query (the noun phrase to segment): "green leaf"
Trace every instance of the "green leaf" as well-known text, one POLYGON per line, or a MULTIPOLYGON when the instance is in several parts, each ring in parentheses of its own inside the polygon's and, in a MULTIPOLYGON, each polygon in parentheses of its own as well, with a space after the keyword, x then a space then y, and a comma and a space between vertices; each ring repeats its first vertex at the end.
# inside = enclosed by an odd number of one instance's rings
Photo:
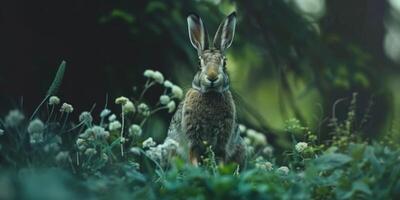
POLYGON ((314 160, 313 164, 314 164, 316 169, 319 170, 328 170, 336 168, 344 165, 352 160, 352 158, 346 155, 338 153, 330 153, 328 154, 322 155, 322 156, 314 160))
POLYGON ((51 96, 56 94, 62 82, 65 71, 66 66, 66 62, 65 61, 61 61, 63 62, 59 65, 57 72, 53 81, 47 92, 47 95, 45 96, 51 96))

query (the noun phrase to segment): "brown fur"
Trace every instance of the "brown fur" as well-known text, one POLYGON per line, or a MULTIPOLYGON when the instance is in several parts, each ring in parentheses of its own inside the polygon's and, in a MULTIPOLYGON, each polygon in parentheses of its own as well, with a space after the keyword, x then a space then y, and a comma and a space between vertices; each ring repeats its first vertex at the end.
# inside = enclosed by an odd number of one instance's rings
POLYGON ((201 156, 205 154, 207 146, 210 146, 214 152, 217 160, 224 162, 235 162, 243 166, 245 162, 245 147, 237 129, 236 118, 236 111, 233 99, 231 93, 228 91, 221 93, 214 92, 202 93, 194 89, 190 89, 186 94, 185 100, 179 107, 172 121, 169 133, 169 137, 178 141, 183 146, 187 146, 187 152, 190 163, 197 165, 201 160, 201 156))
POLYGON ((179 142, 180 146, 179 153, 187 158, 194 165, 198 165, 201 161, 202 156, 206 154, 207 147, 211 147, 217 160, 223 162, 236 162, 243 168, 245 164, 246 156, 245 145, 239 133, 238 126, 236 122, 236 110, 233 98, 229 89, 229 78, 226 70, 224 52, 232 43, 236 21, 236 14, 233 12, 222 22, 214 38, 214 48, 207 45, 208 36, 201 18, 194 14, 188 16, 189 37, 193 46, 197 49, 200 63, 200 69, 195 76, 192 83, 192 87, 186 94, 184 101, 180 103, 177 111, 172 119, 168 133, 168 137, 179 142))

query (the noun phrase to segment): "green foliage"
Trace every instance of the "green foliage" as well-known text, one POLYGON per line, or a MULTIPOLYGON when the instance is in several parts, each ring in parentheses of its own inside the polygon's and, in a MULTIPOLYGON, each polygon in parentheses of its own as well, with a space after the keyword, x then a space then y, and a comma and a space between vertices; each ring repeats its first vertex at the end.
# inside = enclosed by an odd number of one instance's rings
POLYGON ((273 149, 263 134, 240 124, 240 129, 246 142, 249 156, 247 169, 240 169, 234 164, 217 163, 211 147, 207 150, 202 167, 195 167, 173 154, 177 149, 178 145, 175 141, 169 140, 157 145, 151 137, 145 140, 143 132, 147 131, 143 125, 158 111, 176 109, 168 105, 181 97, 182 93, 179 87, 166 80, 159 71, 146 70, 147 81, 142 91, 130 98, 120 97, 115 99, 115 104, 122 106, 117 116, 105 106, 98 118, 89 111, 83 111, 76 122, 68 117, 74 107, 65 103, 60 106, 60 113, 54 112, 59 106, 61 100, 53 96, 48 100, 49 112, 27 122, 22 111, 13 110, 0 121, 0 145, 0 182, 7 192, 0 193, 2 199, 184 199, 377 199, 395 199, 400 193, 400 150, 386 141, 368 143, 353 135, 359 133, 359 129, 353 128, 356 120, 353 113, 356 106, 355 94, 351 102, 347 118, 342 121, 336 119, 334 129, 338 136, 331 141, 321 141, 312 129, 304 126, 298 119, 288 120, 286 124, 286 134, 292 137, 292 144, 281 154, 274 154, 273 149), (164 91, 154 107, 145 103, 144 94, 153 86, 163 87, 164 91), (357 138, 353 140, 341 138, 357 138))

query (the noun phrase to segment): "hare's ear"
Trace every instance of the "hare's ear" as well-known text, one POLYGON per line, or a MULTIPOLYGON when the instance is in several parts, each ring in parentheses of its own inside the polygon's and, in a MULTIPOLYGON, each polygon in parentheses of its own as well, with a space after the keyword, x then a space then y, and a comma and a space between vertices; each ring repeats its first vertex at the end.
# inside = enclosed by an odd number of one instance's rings
POLYGON ((187 18, 189 37, 191 42, 193 46, 197 49, 199 54, 204 50, 208 48, 208 38, 207 31, 201 19, 198 15, 194 14, 190 14, 187 18))
POLYGON ((214 47, 219 49, 223 51, 228 48, 229 48, 232 43, 234 36, 236 24, 236 12, 232 12, 220 25, 215 35, 213 43, 214 47))

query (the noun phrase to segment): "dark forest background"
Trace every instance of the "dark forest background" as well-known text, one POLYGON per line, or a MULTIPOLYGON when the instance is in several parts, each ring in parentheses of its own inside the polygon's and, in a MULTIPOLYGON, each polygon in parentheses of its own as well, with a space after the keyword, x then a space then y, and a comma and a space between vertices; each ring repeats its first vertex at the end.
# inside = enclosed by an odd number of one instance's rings
MULTIPOLYGON (((39 1, 3 0, 0 5, 0 112, 3 116, 10 108, 19 107, 22 101, 25 110, 32 111, 43 98, 61 60, 67 60, 67 70, 58 96, 73 105, 77 111, 88 110, 97 102, 97 111, 101 109, 107 94, 113 99, 121 95, 130 96, 133 86, 142 86, 145 80, 142 74, 145 69, 153 69, 161 71, 167 79, 177 82, 184 88, 188 88, 197 66, 197 56, 188 39, 186 18, 189 13, 196 12, 203 18, 210 33, 214 33, 222 19, 236 9, 238 16, 237 32, 233 45, 228 51, 228 70, 231 74, 232 84, 240 114, 240 120, 269 134, 283 131, 284 121, 294 117, 317 130, 324 128, 336 102, 335 113, 337 117, 345 117, 353 93, 357 92, 357 117, 362 118, 367 113, 368 122, 363 128, 368 137, 378 136, 397 125, 400 112, 400 95, 398 91, 400 84, 400 0, 381 1, 371 0, 332 1, 316 0, 255 0, 251 1, 209 0, 183 1, 172 0, 136 1, 121 0, 115 1, 80 1, 76 0, 62 1, 43 0, 39 1)), ((162 113, 159 127, 166 128, 171 115, 162 113)), ((157 100, 159 96, 149 94, 147 98, 151 101, 157 100)))

